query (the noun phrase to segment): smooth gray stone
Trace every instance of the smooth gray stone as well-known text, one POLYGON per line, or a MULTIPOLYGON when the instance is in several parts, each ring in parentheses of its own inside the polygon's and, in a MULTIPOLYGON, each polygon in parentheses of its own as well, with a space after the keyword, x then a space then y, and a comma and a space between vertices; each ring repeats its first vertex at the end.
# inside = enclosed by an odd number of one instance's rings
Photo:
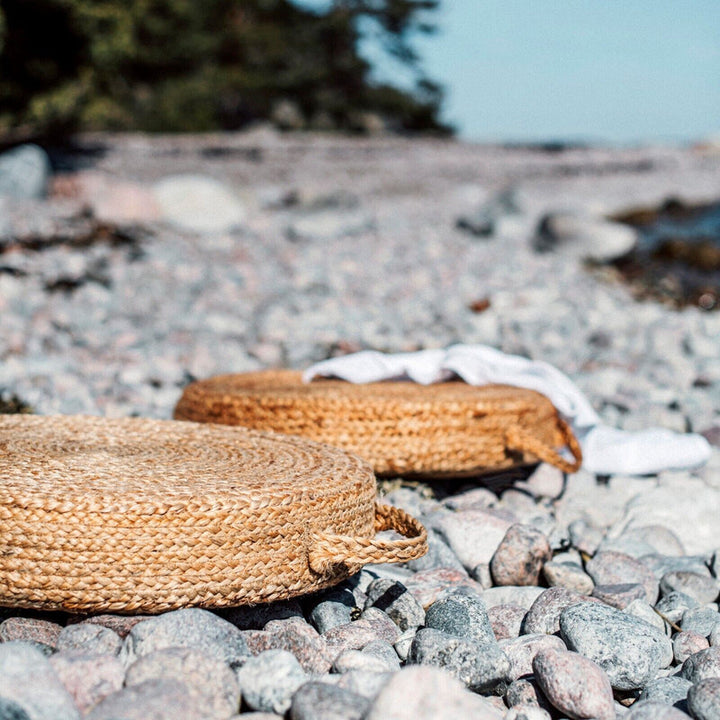
POLYGON ((681 710, 686 711, 686 700, 689 688, 693 685, 690 681, 682 677, 676 675, 665 677, 657 678, 649 683, 642 689, 638 698, 639 701, 652 701, 674 706, 681 710))
POLYGON ((659 600, 654 606, 655 610, 662 614, 669 622, 678 623, 686 610, 699 607, 699 605, 697 601, 689 596, 679 592, 672 592, 659 600))
POLYGON ((370 705, 370 701, 361 695, 339 687, 320 682, 308 682, 299 688, 293 696, 290 708, 290 720, 361 720, 370 705))
POLYGON ((408 664, 430 665, 448 670, 474 692, 504 694, 508 683, 512 680, 510 676, 510 663, 507 657, 500 649, 496 643, 481 644, 473 640, 448 634, 433 628, 421 628, 417 633, 410 650, 408 664))
POLYGON ((208 611, 196 608, 186 608, 167 613, 141 622, 134 626, 125 639, 121 654, 123 660, 128 666, 138 658, 155 651, 170 647, 188 647, 197 649, 234 667, 242 664, 251 655, 241 631, 229 622, 208 611))
POLYGON ((642 701, 635 703, 623 717, 623 720, 688 720, 688 715, 677 708, 653 701, 642 701))
POLYGON ((176 680, 150 680, 132 687, 126 687, 106 697, 85 716, 85 720, 149 720, 196 720, 201 717, 211 717, 202 701, 201 697, 193 693, 191 689, 176 680))
POLYGON ((349 623, 352 619, 353 611, 356 607, 355 598, 349 590, 344 590, 333 594, 330 598, 324 599, 316 605, 311 611, 309 615, 309 620, 321 634, 336 627, 349 623))
POLYGON ((125 679, 125 687, 132 687, 150 680, 166 680, 177 681, 188 687, 201 698, 208 715, 221 720, 238 711, 240 703, 240 691, 234 672, 222 661, 191 648, 178 648, 174 647, 156 651, 140 658, 128 668, 125 679))
POLYGON ((423 556, 415 560, 411 560, 406 565, 414 572, 432 569, 439 567, 449 567, 460 571, 465 572, 465 569, 460 561, 448 544, 443 541, 441 537, 436 531, 430 530, 428 533, 428 552, 423 556))
POLYGON ((585 602, 568 607, 560 615, 560 632, 569 649, 576 651, 597 663, 607 674, 614 689, 629 690, 641 688, 655 678, 660 669, 668 666, 674 660, 671 640, 654 626, 621 611, 602 604, 585 602))
POLYGON ((676 591, 682 592, 697 600, 700 604, 711 603, 716 601, 720 592, 720 587, 715 579, 711 578, 706 575, 684 570, 679 571, 675 570, 665 574, 661 579, 660 584, 660 589, 663 595, 676 591))
POLYGON ((689 689, 688 694, 687 702, 690 713, 695 720, 717 720, 720 716, 720 679, 716 678, 708 678, 698 682, 689 689))
POLYGON ((68 653, 104 655, 105 654, 116 655, 120 652, 123 642, 119 635, 110 629, 97 624, 82 623, 65 626, 58 637, 56 649, 68 653))
POLYGON ((720 625, 720 613, 710 608, 703 607, 689 608, 683 612, 679 623, 682 630, 691 631, 696 633, 705 637, 709 637, 715 628, 720 625))
POLYGON ((351 670, 341 675, 337 683, 338 687, 340 687, 367 698, 372 701, 392 677, 396 671, 390 672, 372 672, 360 670, 351 670))
POLYGON ((694 572, 710 576, 710 572, 704 558, 700 556, 672 556, 656 553, 641 557, 640 561, 654 573, 659 582, 664 575, 670 572, 679 571, 685 571, 694 572))
POLYGON ((33 144, 24 144, 5 152, 0 155, 0 196, 16 199, 41 199, 45 196, 51 169, 49 158, 43 149, 33 144))
POLYGON ((433 603, 428 609, 425 618, 425 627, 436 629, 448 634, 469 638, 483 645, 497 642, 489 620, 485 604, 481 598, 475 595, 454 594, 433 603))
POLYGON ((691 655, 683 664, 679 674, 694 684, 708 678, 720 678, 720 647, 711 647, 691 655))
POLYGON ((364 609, 375 607, 383 611, 397 624, 401 631, 405 631, 411 628, 423 625, 425 618, 425 611, 415 598, 402 583, 380 578, 371 583, 367 591, 367 598, 364 609))
POLYGON ((294 655, 284 650, 268 650, 250 659, 236 671, 237 678, 243 702, 253 710, 283 714, 290 708, 292 696, 300 686, 307 682, 308 678, 294 655))
POLYGON ((71 696, 61 682, 47 657, 29 643, 17 641, 13 641, 0 644, 0 696, 10 716, 23 712, 32 720, 79 720, 80 716, 71 696))

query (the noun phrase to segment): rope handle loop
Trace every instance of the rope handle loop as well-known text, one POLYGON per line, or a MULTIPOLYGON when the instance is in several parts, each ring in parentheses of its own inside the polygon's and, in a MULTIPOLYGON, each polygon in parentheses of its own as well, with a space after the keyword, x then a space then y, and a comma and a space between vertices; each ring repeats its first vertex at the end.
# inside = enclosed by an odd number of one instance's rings
POLYGON ((506 431, 506 442, 511 449, 530 453, 542 461, 551 464, 567 473, 577 472, 582 464, 582 453, 579 443, 567 422, 558 416, 557 426, 563 440, 563 444, 568 448, 574 459, 573 461, 566 460, 558 452, 518 426, 509 427, 506 431))
POLYGON ((427 532, 421 523, 400 508, 375 503, 375 531, 393 530, 402 535, 402 539, 389 540, 370 538, 358 538, 350 536, 333 534, 315 535, 309 554, 309 564, 313 571, 324 574, 332 571, 333 566, 342 565, 359 567, 368 563, 400 563, 419 558, 427 552, 427 532))

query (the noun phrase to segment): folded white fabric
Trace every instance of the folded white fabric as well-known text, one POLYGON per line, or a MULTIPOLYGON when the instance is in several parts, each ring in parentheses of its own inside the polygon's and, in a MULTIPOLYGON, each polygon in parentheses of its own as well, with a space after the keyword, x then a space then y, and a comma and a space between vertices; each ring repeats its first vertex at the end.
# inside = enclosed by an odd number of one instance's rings
POLYGON ((395 379, 409 380, 422 384, 441 382, 456 376, 472 385, 505 384, 536 390, 549 398, 564 418, 570 422, 583 450, 583 468, 600 475, 628 474, 633 475, 655 474, 664 470, 692 469, 703 465, 710 457, 712 450, 706 439, 698 434, 680 434, 659 427, 636 432, 620 430, 604 425, 586 397, 566 375, 550 364, 504 353, 489 346, 461 344, 442 349, 409 353, 385 354, 374 351, 365 351, 320 362, 307 369, 303 375, 305 383, 317 376, 340 378, 353 383, 364 383, 395 379))

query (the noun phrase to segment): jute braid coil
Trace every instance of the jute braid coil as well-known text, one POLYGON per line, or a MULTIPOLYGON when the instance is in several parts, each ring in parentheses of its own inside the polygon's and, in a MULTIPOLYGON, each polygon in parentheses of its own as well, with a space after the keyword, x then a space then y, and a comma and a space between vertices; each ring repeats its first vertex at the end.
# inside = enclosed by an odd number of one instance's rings
POLYGON ((409 382, 384 382, 360 384, 324 379, 303 383, 300 373, 288 370, 267 370, 257 372, 219 376, 191 383, 185 389, 174 411, 175 419, 236 425, 291 434, 331 444, 357 454, 369 461, 377 474, 460 476, 498 470, 542 460, 568 472, 575 472, 581 465, 581 449, 571 430, 548 399, 537 392, 507 385, 472 386, 458 380, 425 386, 409 382), (574 458, 567 460, 557 450, 565 445, 574 458))
POLYGON ((220 607, 279 600, 329 587, 359 570, 366 563, 405 562, 427 552, 425 529, 400 509, 377 505, 374 473, 366 462, 339 449, 298 438, 234 427, 144 419, 109 419, 94 417, 0 415, 0 605, 81 612, 160 612, 184 606, 220 607), (375 536, 379 530, 396 530, 402 537, 375 536))

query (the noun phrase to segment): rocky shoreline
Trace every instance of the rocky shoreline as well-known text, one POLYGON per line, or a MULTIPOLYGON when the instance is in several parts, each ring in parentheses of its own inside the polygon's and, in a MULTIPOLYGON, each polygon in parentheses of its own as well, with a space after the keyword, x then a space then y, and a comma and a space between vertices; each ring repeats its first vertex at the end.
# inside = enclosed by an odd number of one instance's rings
POLYGON ((720 314, 693 307, 677 310, 650 302, 637 303, 604 262, 590 274, 583 265, 591 253, 628 245, 627 227, 617 231, 605 218, 679 197, 692 204, 720 198, 720 155, 674 148, 541 150, 478 146, 449 141, 283 135, 262 128, 243 134, 194 137, 84 136, 72 153, 54 153, 49 199, 0 200, 0 398, 38 412, 169 417, 183 387, 190 379, 275 366, 301 368, 326 357, 366 348, 397 352, 474 341, 555 364, 578 384, 607 423, 631 430, 657 425, 703 433, 715 447, 710 463, 695 472, 666 472, 654 477, 595 477, 583 470, 567 477, 550 466, 455 483, 381 481, 383 498, 421 518, 431 535, 428 555, 405 566, 372 566, 330 591, 263 607, 222 611, 182 610, 152 618, 113 616, 83 617, 4 609, 0 637, 0 718, 120 718, 271 718, 480 718, 513 720, 720 717, 720 451, 720 314), (538 248, 539 229, 545 217, 555 217, 551 243, 538 248))

